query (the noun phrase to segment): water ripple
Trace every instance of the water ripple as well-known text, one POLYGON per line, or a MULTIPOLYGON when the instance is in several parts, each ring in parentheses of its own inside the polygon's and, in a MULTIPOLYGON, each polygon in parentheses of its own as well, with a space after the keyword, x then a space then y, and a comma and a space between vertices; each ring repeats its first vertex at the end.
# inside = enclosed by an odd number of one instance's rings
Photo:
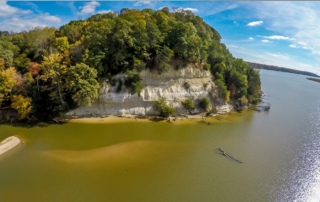
MULTIPOLYGON (((302 135, 303 135, 304 142, 300 148, 295 151, 296 154, 294 159, 286 166, 289 168, 287 172, 285 171, 280 171, 282 176, 279 180, 283 182, 287 181, 290 183, 283 183, 278 193, 275 201, 288 202, 288 201, 299 202, 320 202, 320 135, 320 107, 319 107, 311 113, 308 119, 308 126, 303 131, 302 135)), ((320 100, 317 102, 320 103, 320 100)))

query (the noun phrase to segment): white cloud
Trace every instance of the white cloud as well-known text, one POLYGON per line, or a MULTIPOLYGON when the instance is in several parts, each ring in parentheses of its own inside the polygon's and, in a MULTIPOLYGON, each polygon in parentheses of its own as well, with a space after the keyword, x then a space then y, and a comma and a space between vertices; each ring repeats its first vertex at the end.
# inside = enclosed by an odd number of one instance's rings
MULTIPOLYGON (((212 8, 212 4, 206 5, 205 3, 201 2, 201 7, 200 11, 207 14, 203 15, 203 16, 214 15, 228 10, 232 10, 237 8, 239 3, 229 2, 225 1, 227 2, 220 2, 213 7, 212 8)), ((209 3, 211 3, 210 1, 209 3)))
POLYGON ((87 3, 83 6, 81 6, 78 8, 82 10, 76 14, 81 15, 94 14, 96 9, 96 8, 100 6, 100 3, 95 1, 90 1, 92 2, 87 3))
POLYGON ((152 4, 152 2, 148 0, 141 0, 137 1, 134 5, 135 6, 147 5, 152 4))
POLYGON ((287 60, 290 60, 291 57, 287 54, 274 53, 266 52, 266 54, 276 58, 287 60))
POLYGON ((261 36, 264 38, 276 40, 287 40, 294 41, 295 39, 296 38, 292 38, 279 35, 274 35, 270 36, 261 36))
POLYGON ((288 46, 291 48, 299 48, 294 44, 292 44, 288 46))
POLYGON ((6 3, 8 2, 4 0, 0 0, 0 17, 8 18, 14 16, 12 15, 21 14, 29 14, 33 12, 29 10, 24 10, 14 7, 11 6, 6 3))
POLYGON ((196 8, 183 8, 184 10, 188 10, 193 12, 197 12, 199 10, 196 8))
POLYGON ((250 48, 249 49, 242 46, 241 47, 235 46, 231 46, 227 45, 227 46, 232 52, 235 57, 239 57, 244 59, 245 61, 258 63, 263 64, 272 65, 276 66, 283 67, 300 70, 303 71, 307 71, 315 73, 319 75, 320 75, 320 70, 319 66, 315 66, 298 61, 295 57, 291 57, 290 55, 286 54, 276 53, 272 53, 258 50, 254 50, 250 48))
POLYGON ((37 18, 38 19, 28 19, 15 17, 8 20, 6 20, 0 23, 0 30, 15 31, 29 30, 29 29, 37 27, 45 27, 48 25, 43 23, 42 22, 42 21, 37 18))
POLYGON ((320 19, 320 10, 318 9, 320 6, 320 2, 301 2, 303 1, 295 2, 284 1, 282 2, 251 2, 246 4, 252 12, 255 17, 268 22, 267 27, 270 30, 285 36, 290 36, 298 41, 302 41, 306 44, 299 44, 302 48, 310 51, 314 56, 320 60, 320 26, 318 26, 320 19))
POLYGON ((24 14, 25 15, 30 14, 33 12, 30 10, 21 10, 20 8, 19 13, 20 14, 24 14))
POLYGON ((239 46, 235 45, 231 45, 233 44, 226 46, 229 48, 239 48, 239 46))
POLYGON ((43 19, 46 21, 52 22, 55 23, 60 23, 61 21, 61 19, 60 18, 56 16, 52 16, 47 13, 46 13, 44 17, 43 15, 43 19))
POLYGON ((251 41, 255 39, 253 37, 249 37, 249 38, 247 39, 251 41))
POLYGON ((108 13, 112 12, 111 13, 114 11, 110 10, 101 10, 96 12, 99 14, 108 13))
POLYGON ((39 10, 38 11, 38 7, 31 3, 24 4, 29 6, 38 13, 41 13, 36 15, 33 11, 29 10, 25 10, 7 5, 6 1, 4 1, 0 0, 0 16, 1 18, 3 14, 7 14, 6 15, 0 22, 0 30, 12 31, 17 32, 25 30, 28 30, 37 27, 44 27, 48 26, 50 27, 55 26, 55 27, 59 26, 62 20, 57 16, 50 15, 49 13, 44 13, 39 10))
POLYGON ((299 42, 297 43, 303 46, 306 46, 307 44, 303 42, 299 42))
POLYGON ((261 42, 266 43, 272 43, 268 40, 265 39, 261 40, 261 42))
POLYGON ((196 12, 199 10, 197 8, 193 8, 187 7, 188 8, 179 7, 178 8, 174 8, 173 10, 174 12, 178 12, 182 10, 187 10, 192 12, 196 12))
POLYGON ((262 22, 264 21, 254 21, 249 23, 248 22, 247 26, 258 26, 264 23, 262 22))

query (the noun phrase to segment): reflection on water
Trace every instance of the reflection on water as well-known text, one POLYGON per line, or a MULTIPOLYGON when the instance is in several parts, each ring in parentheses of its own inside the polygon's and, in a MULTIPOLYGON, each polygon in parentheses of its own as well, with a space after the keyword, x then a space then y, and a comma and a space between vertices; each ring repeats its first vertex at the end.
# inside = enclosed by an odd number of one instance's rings
POLYGON ((170 201, 237 202, 279 202, 297 201, 308 202, 320 201, 320 84, 306 80, 304 76, 270 71, 261 71, 262 85, 267 101, 271 103, 270 112, 257 112, 250 110, 208 119, 210 125, 194 120, 177 121, 171 124, 165 122, 133 121, 124 122, 72 123, 40 127, 26 128, 6 126, 0 126, 0 140, 18 134, 26 143, 0 157, 0 201, 120 201, 141 202, 145 201, 164 202, 170 201), (217 153, 217 148, 221 148, 244 163, 240 164, 217 153))
MULTIPOLYGON (((292 168, 287 171, 287 173, 282 174, 288 178, 282 178, 283 184, 281 188, 281 192, 278 197, 277 201, 297 201, 316 202, 320 202, 320 104, 310 115, 306 121, 308 126, 303 129, 301 144, 299 148, 296 148, 295 155, 293 159, 290 163, 292 168)), ((320 100, 317 100, 317 103, 320 103, 320 100)))

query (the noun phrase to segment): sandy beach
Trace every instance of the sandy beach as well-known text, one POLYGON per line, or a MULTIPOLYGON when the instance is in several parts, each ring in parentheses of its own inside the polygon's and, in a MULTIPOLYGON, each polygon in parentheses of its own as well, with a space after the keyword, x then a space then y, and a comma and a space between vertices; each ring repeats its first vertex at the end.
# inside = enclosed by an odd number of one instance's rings
POLYGON ((0 155, 1 155, 9 150, 13 148, 19 144, 20 144, 21 140, 18 138, 14 136, 11 136, 3 140, 0 144, 0 155))
MULTIPOLYGON (((84 117, 68 117, 60 118, 59 121, 77 122, 80 123, 105 123, 126 122, 153 122, 151 121, 158 122, 168 122, 166 118, 159 117, 155 116, 150 116, 142 117, 131 115, 126 115, 118 116, 110 115, 108 116, 84 117)), ((171 123, 184 124, 196 123, 203 120, 202 115, 198 114, 199 115, 193 115, 174 117, 170 117, 170 121, 171 123)), ((219 115, 220 114, 215 114, 215 115, 208 117, 204 117, 204 120, 208 120, 213 118, 219 115)))

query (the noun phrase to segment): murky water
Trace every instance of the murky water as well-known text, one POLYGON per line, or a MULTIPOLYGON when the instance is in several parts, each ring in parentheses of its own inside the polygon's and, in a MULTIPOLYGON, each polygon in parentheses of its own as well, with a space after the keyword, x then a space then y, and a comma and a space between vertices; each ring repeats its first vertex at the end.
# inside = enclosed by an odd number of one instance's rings
POLYGON ((270 71, 261 71, 263 90, 267 96, 264 100, 271 103, 271 110, 267 112, 258 112, 247 110, 241 113, 233 113, 208 120, 212 125, 207 125, 193 120, 189 121, 185 120, 172 123, 143 121, 82 123, 75 122, 66 124, 27 128, 0 125, 0 140, 12 135, 18 135, 25 143, 0 157, 0 193, 1 201, 126 201, 134 202, 151 201, 157 202, 180 201, 219 201, 223 202, 262 201, 300 201, 307 202, 320 201, 320 84, 312 81, 306 80, 304 76, 270 71), (219 147, 244 163, 240 164, 217 153, 219 147))

